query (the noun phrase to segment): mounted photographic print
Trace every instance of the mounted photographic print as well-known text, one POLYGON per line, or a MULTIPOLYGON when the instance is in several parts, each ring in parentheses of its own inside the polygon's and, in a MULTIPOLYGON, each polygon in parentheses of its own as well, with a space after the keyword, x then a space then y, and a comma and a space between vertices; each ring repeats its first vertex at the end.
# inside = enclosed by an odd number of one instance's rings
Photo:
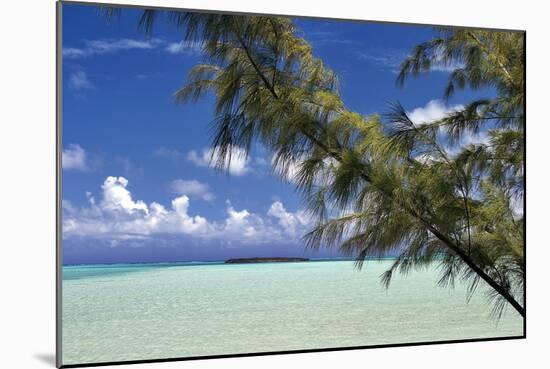
POLYGON ((525 337, 525 32, 406 24, 62 2, 58 4, 58 365, 63 367, 331 350, 525 337))

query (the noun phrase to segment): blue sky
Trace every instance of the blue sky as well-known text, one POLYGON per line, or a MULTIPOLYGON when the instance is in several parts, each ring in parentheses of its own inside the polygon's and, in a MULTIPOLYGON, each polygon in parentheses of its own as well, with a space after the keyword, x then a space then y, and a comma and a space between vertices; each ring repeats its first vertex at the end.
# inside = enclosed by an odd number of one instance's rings
MULTIPOLYGON (((305 250, 300 238, 312 225, 292 184, 274 177, 269 155, 257 146, 246 161, 242 156, 232 162, 229 173, 221 173, 208 166, 209 144, 209 124, 213 119, 213 98, 208 97, 195 104, 179 105, 174 102, 173 93, 182 86, 188 72, 201 58, 200 51, 191 45, 181 43, 181 32, 167 22, 158 21, 152 35, 147 36, 136 28, 140 9, 124 9, 119 20, 108 22, 94 6, 63 4, 63 254, 65 263, 149 262, 195 260, 219 260, 231 257, 264 256, 300 256, 323 257, 338 255, 330 249, 315 253, 305 250)), ((401 60, 413 46, 433 37, 432 29, 428 27, 303 19, 296 19, 303 37, 311 42, 317 55, 339 75, 343 99, 350 108, 363 114, 387 112, 388 102, 400 101, 418 122, 435 118, 477 97, 490 95, 490 91, 461 91, 446 103, 440 100, 449 71, 445 67, 421 78, 409 80, 403 89, 395 86, 396 70, 401 60)))

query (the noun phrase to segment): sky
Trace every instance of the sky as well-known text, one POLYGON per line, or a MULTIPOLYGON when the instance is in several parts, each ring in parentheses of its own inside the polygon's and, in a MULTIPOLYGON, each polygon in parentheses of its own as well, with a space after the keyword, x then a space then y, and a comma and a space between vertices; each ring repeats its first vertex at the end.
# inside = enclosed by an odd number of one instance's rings
MULTIPOLYGON (((227 171, 221 172, 210 166, 210 124, 213 119, 213 96, 208 96, 196 103, 181 105, 174 101, 173 94, 182 86, 190 69, 202 60, 200 50, 191 44, 181 42, 182 32, 166 21, 158 21, 152 34, 146 36, 137 26, 141 9, 124 9, 119 19, 109 20, 101 14, 96 6, 64 3, 63 7, 62 78, 62 132, 63 260, 64 264, 222 260, 234 257, 280 256, 327 257, 340 256, 334 249, 324 248, 317 252, 305 248, 302 237, 313 225, 292 183, 274 175, 269 154, 259 146, 255 147, 246 159, 237 148, 227 171)), ((385 113, 390 103, 399 101, 417 124, 439 118, 477 97, 491 97, 492 91, 460 91, 446 102, 441 98, 451 68, 442 66, 420 78, 408 80, 403 88, 396 86, 396 72, 401 61, 415 45, 433 38, 432 27, 312 19, 294 19, 302 36, 311 43, 315 54, 339 75, 341 94, 348 107, 362 114, 385 113)), ((469 137, 469 143, 485 137, 469 137)))

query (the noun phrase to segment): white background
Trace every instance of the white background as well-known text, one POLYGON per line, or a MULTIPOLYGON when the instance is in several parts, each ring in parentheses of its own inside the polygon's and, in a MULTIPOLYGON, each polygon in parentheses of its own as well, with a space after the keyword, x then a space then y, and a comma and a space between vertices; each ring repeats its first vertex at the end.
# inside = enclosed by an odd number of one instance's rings
MULTIPOLYGON (((55 0, 12 0, 2 2, 0 74, 0 117, 0 287, 0 368, 53 368, 55 348, 55 55, 55 0)), ((468 0, 452 1, 393 1, 340 0, 328 2, 297 0, 192 0, 128 0, 134 4, 330 17, 521 29, 527 29, 528 163, 527 174, 528 325, 527 340, 443 345, 213 360, 140 365, 135 368, 273 368, 336 367, 357 368, 383 366, 387 368, 401 367, 422 368, 544 367, 548 360, 548 308, 549 253, 547 220, 548 206, 548 149, 550 145, 550 122, 548 117, 549 19, 543 1, 468 0)))

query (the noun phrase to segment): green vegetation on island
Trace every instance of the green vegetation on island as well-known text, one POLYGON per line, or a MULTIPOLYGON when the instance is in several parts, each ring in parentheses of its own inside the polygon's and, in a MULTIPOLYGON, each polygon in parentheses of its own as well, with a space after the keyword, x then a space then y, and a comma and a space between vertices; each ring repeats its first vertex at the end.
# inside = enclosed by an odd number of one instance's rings
POLYGON ((229 264, 238 264, 259 263, 268 263, 291 262, 302 262, 309 261, 309 258, 289 257, 254 257, 252 258, 235 258, 226 260, 224 263, 229 264))

